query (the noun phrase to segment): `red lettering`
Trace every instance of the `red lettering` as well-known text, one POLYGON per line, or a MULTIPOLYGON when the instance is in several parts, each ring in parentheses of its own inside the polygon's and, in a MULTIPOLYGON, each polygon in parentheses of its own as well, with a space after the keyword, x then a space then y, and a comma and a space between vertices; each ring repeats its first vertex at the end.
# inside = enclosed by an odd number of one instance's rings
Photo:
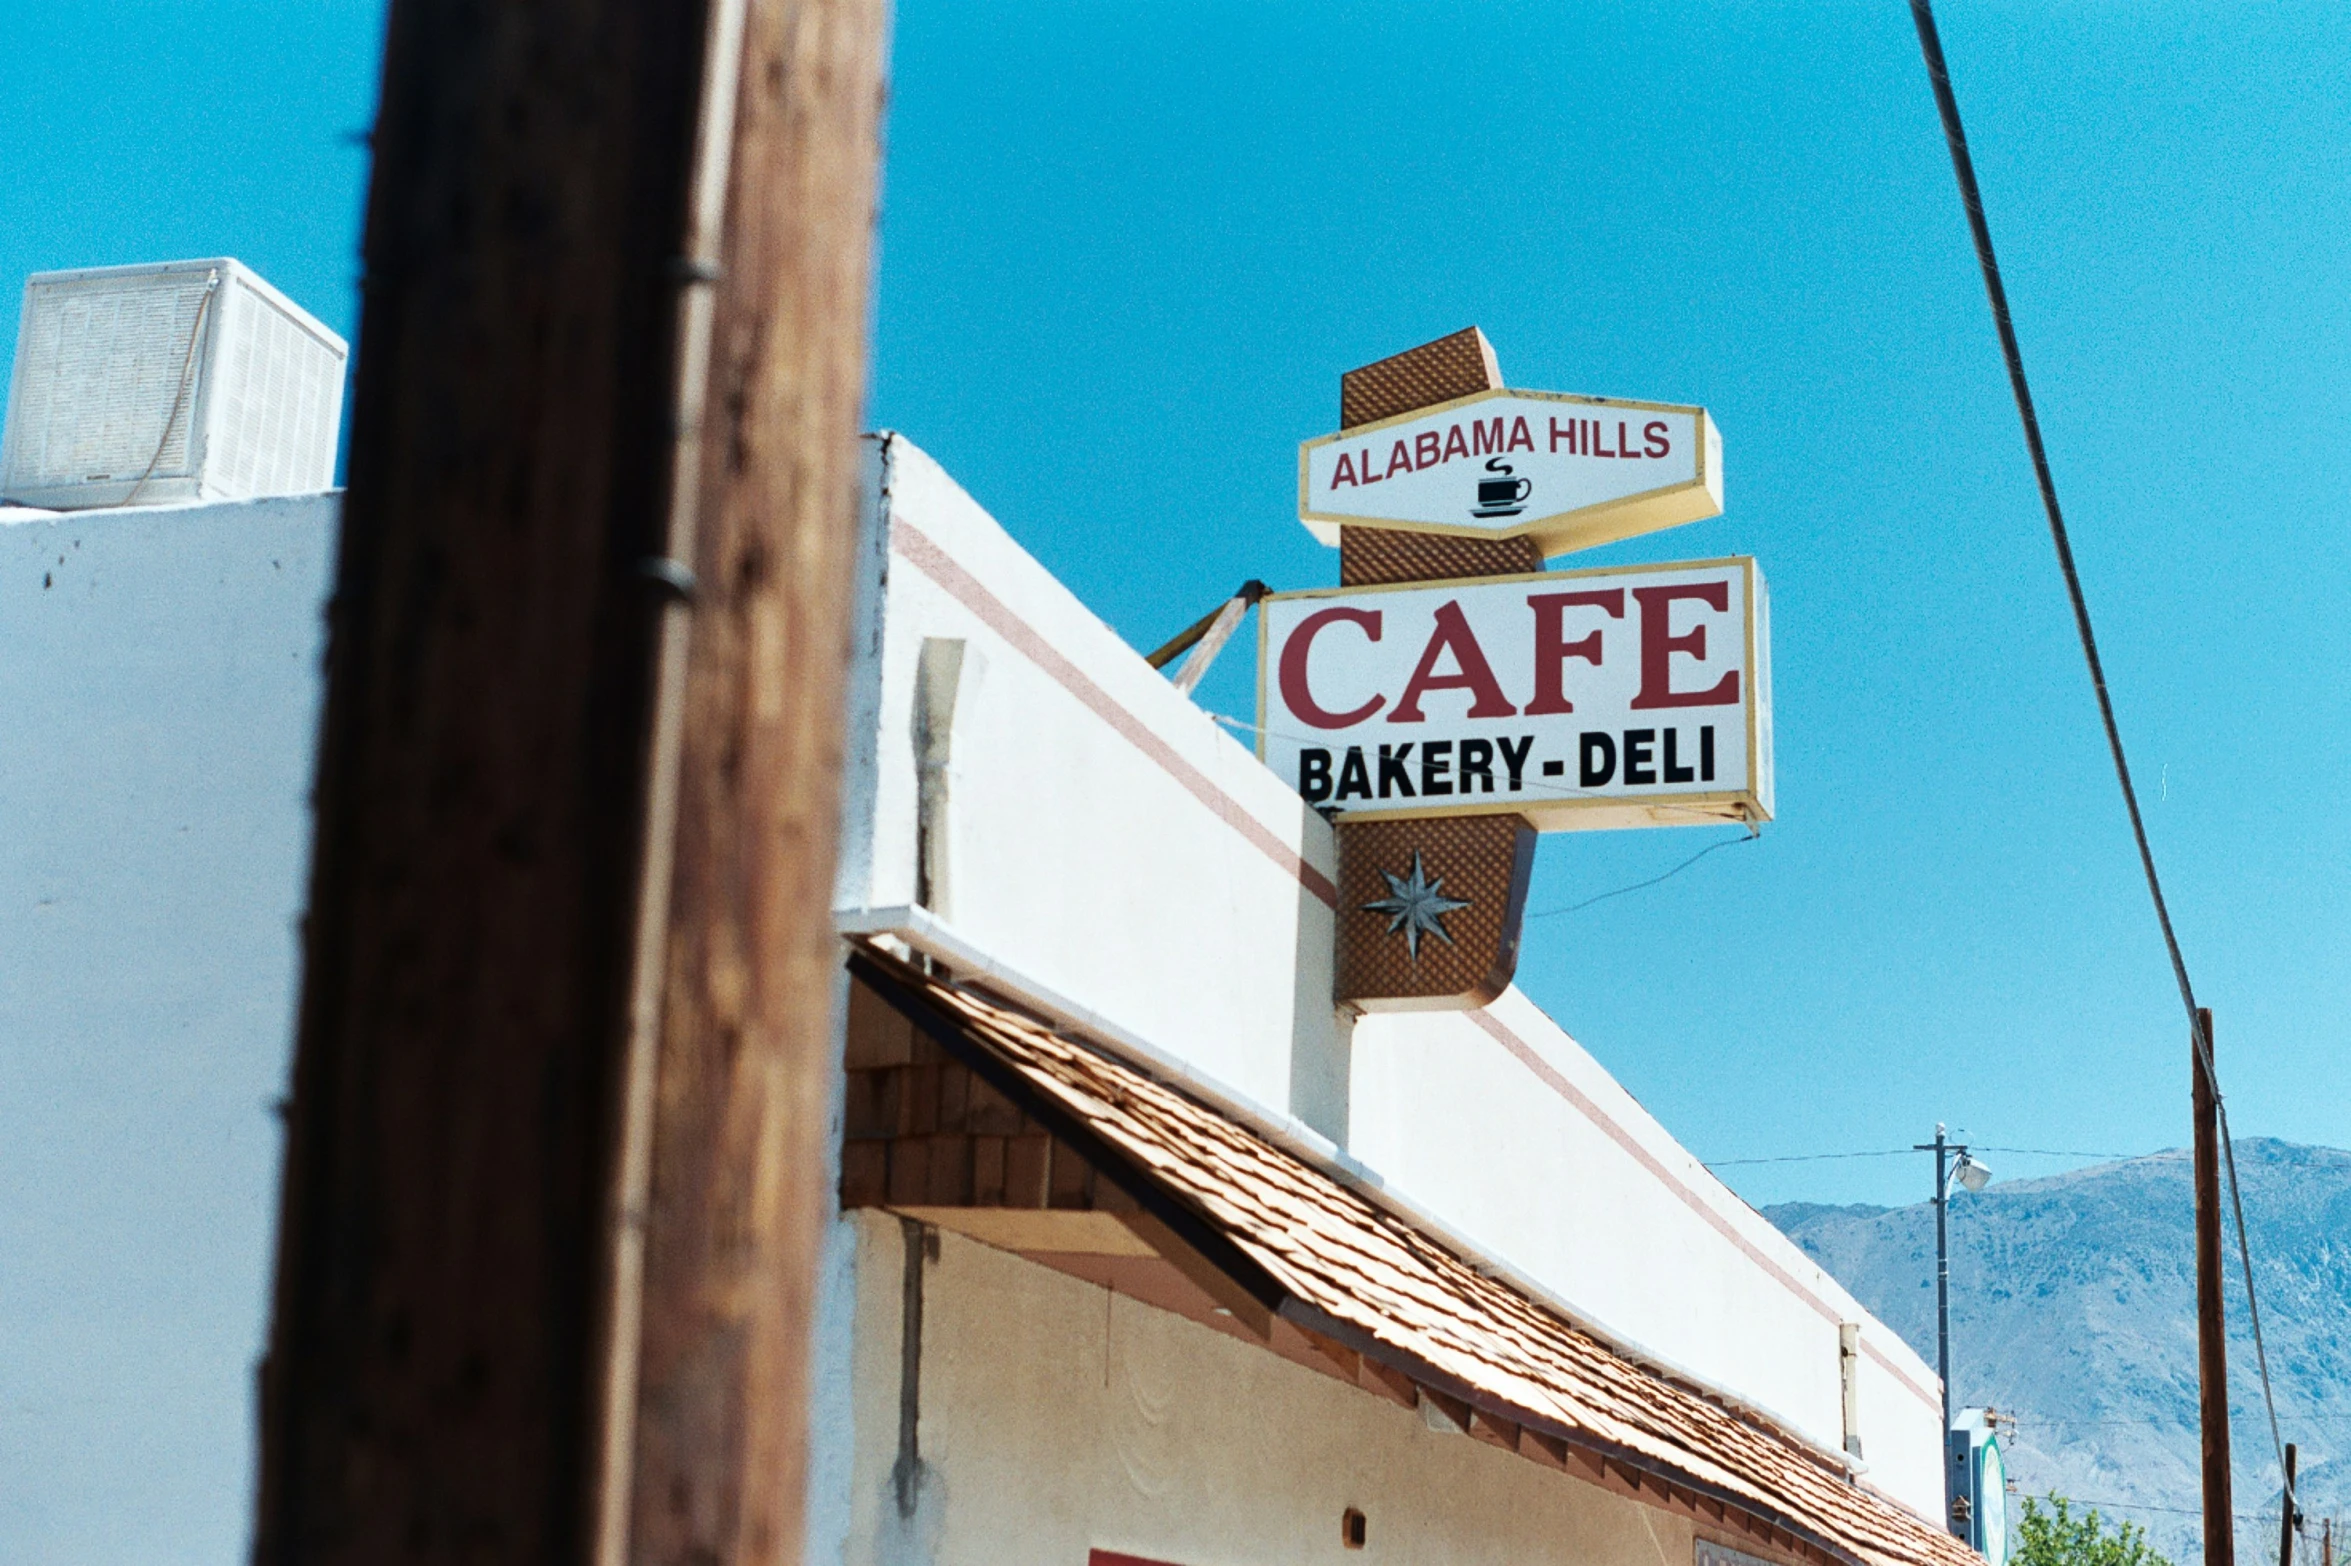
POLYGON ((1531 453, 1535 448, 1527 422, 1523 416, 1513 419, 1507 450, 1525 449, 1531 453))
POLYGON ((1602 632, 1598 628, 1573 643, 1564 639, 1564 611, 1571 606, 1595 607, 1620 620, 1624 614, 1624 593, 1622 589, 1603 590, 1531 595, 1527 601, 1536 618, 1534 699, 1523 709, 1528 716, 1565 714, 1574 710, 1564 691, 1564 661, 1571 657, 1583 658, 1596 667, 1602 663, 1602 632))
POLYGON ((1283 700, 1290 712, 1312 727, 1334 730, 1362 722, 1376 713, 1386 698, 1375 694, 1367 703, 1347 713, 1335 714, 1323 709, 1314 698, 1308 685, 1308 661, 1314 639, 1328 626, 1342 620, 1362 627, 1369 641, 1381 639, 1382 616, 1380 612, 1338 605, 1312 614, 1299 623, 1282 648, 1277 675, 1283 700))
POLYGON ((1330 487, 1334 490, 1339 487, 1357 485, 1358 481, 1355 475, 1351 457, 1348 453, 1342 452, 1330 487))
POLYGON ((1558 453, 1563 436, 1568 440, 1570 453, 1574 454, 1575 448, 1573 441, 1572 421, 1569 429, 1563 430, 1555 416, 1548 420, 1550 451, 1554 454, 1558 453))
POLYGON ((1441 438, 1435 431, 1424 431, 1414 438, 1414 465, 1416 469, 1436 465, 1441 459, 1441 438))
POLYGON ((1414 471, 1414 465, 1411 453, 1405 441, 1399 439, 1394 443, 1388 465, 1383 477, 1392 477, 1400 470, 1407 473, 1414 471))
POLYGON ((1617 425, 1617 449, 1614 455, 1623 458, 1637 458, 1640 454, 1629 449, 1627 439, 1625 424, 1620 420, 1617 425))
POLYGON ((1646 455, 1651 458, 1662 458, 1668 455, 1671 449, 1667 425, 1661 421, 1653 421, 1645 425, 1644 432, 1646 455))
POLYGON ((1436 611, 1434 629, 1408 685, 1387 719, 1390 723, 1426 721, 1419 705, 1422 696, 1430 691, 1454 689, 1470 690, 1473 699, 1466 715, 1471 718, 1514 716, 1517 709, 1506 699, 1457 601, 1450 601, 1436 611), (1435 674, 1436 662, 1446 650, 1453 654, 1457 672, 1444 675, 1435 674))
POLYGON ((1641 610, 1641 690, 1630 704, 1633 709, 1646 709, 1736 704, 1740 698, 1740 671, 1731 670, 1710 690, 1678 692, 1671 689, 1670 656, 1679 652, 1702 660, 1706 655, 1706 629, 1702 622, 1680 636, 1670 634, 1671 605, 1678 600, 1699 600, 1719 612, 1728 610, 1727 582, 1687 583, 1632 589, 1641 610))
POLYGON ((1443 460, 1450 460, 1457 455, 1467 458, 1470 454, 1467 444, 1464 439, 1460 425, 1456 424, 1449 427, 1442 454, 1443 460))
POLYGON ((1386 475, 1373 473, 1373 453, 1367 449, 1362 455, 1362 460, 1358 468, 1360 484, 1380 483, 1386 475))
POLYGON ((1475 456, 1502 452, 1504 444, 1504 427, 1502 417, 1496 416, 1489 424, 1472 420, 1472 447, 1471 454, 1475 456))

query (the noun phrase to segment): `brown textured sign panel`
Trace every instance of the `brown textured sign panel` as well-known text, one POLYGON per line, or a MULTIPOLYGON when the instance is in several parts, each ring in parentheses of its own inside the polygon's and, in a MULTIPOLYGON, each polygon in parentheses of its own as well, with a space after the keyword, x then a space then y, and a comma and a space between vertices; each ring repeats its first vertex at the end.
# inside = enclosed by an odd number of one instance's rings
POLYGON ((1519 816, 1476 816, 1338 824, 1340 902, 1337 923, 1336 999, 1366 1010, 1475 1009, 1497 998, 1513 979, 1536 837, 1534 826, 1519 816))
POLYGON ((1529 574, 1542 571, 1544 562, 1540 547, 1531 537, 1481 539, 1384 529, 1347 527, 1341 530, 1341 586, 1353 587, 1449 579, 1529 574))
POLYGON ((1500 389, 1503 384, 1492 347, 1477 327, 1473 326, 1341 375, 1341 428, 1351 428, 1482 391, 1500 389))
MULTIPOLYGON (((1483 816, 1338 825, 1341 896, 1337 927, 1336 999, 1364 1010, 1475 1009, 1497 998, 1512 980, 1536 834, 1522 816, 1483 816)), ((1494 351, 1475 325, 1341 375, 1341 425, 1355 427, 1503 385, 1494 351)), ((1541 550, 1530 538, 1476 539, 1368 528, 1341 530, 1341 579, 1344 586, 1504 575, 1541 570, 1541 550)))

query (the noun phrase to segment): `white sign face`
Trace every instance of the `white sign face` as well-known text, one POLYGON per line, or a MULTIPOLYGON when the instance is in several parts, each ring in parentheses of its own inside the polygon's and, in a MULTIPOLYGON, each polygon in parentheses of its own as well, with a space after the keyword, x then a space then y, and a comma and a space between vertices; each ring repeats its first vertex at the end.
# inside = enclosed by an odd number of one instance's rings
POLYGON ((1259 755, 1311 804, 1346 819, 1507 812, 1525 814, 1542 830, 1768 820, 1773 812, 1767 594, 1752 559, 1274 595, 1261 602, 1259 755))
POLYGON ((1487 392, 1303 444, 1300 456, 1300 516, 1327 542, 1336 543, 1335 524, 1395 527, 1470 536, 1533 536, 1549 555, 1713 516, 1722 510, 1720 438, 1705 409, 1505 390, 1487 392))

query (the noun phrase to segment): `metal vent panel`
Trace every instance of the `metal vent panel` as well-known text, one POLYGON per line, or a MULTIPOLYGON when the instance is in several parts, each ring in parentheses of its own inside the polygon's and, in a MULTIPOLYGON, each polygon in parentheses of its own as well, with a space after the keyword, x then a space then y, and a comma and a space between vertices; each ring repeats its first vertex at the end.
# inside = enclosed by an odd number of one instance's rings
POLYGON ((27 283, 4 441, 0 439, 0 496, 25 504, 62 509, 207 498, 239 498, 315 491, 331 484, 347 349, 342 340, 233 258, 34 275, 27 283))

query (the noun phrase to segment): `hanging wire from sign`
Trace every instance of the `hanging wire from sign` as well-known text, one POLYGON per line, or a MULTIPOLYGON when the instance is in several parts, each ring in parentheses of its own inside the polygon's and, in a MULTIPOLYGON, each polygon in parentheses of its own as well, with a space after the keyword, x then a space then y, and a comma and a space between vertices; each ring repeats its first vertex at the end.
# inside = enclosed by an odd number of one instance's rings
POLYGON ((1580 902, 1525 915, 1527 921, 1575 913, 1601 902, 1660 884, 1677 876, 1717 850, 1759 840, 1760 833, 1747 829, 1738 836, 1716 840, 1659 875, 1586 898, 1580 902))
POLYGON ((1708 1169, 1785 1163, 1911 1156, 1915 1149, 1911 1148, 1773 1156, 1710 1161, 1703 1165, 1708 1169))
POLYGON ((2168 908, 2150 846, 2046 452, 1968 146, 1929 0, 1911 0, 1911 11, 1971 233, 2035 475, 2144 874, 2191 1033, 2197 1066, 2212 1096, 2245 1286, 2248 1314, 2275 1457, 2284 1483, 2284 1510, 2295 1511, 2294 1485, 2285 1470, 2284 1450, 2257 1299, 2227 1110, 2213 1063, 2210 1044, 2168 908))

